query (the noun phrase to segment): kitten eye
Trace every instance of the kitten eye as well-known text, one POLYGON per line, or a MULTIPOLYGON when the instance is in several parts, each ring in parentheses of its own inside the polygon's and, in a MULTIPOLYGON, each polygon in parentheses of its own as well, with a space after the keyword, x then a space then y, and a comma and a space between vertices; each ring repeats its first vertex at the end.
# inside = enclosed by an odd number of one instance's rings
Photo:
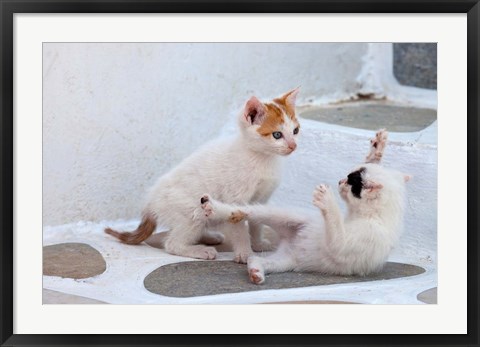
POLYGON ((275 139, 279 139, 283 136, 281 132, 275 131, 277 132, 273 132, 272 135, 275 139))
POLYGON ((296 134, 294 135, 298 134, 299 130, 299 127, 297 127, 293 130, 293 134, 296 134))

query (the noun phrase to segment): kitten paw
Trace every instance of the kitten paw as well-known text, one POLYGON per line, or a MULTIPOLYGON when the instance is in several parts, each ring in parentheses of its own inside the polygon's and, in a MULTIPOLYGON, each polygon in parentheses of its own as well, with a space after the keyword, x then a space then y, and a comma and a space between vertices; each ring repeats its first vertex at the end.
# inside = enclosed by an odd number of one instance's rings
POLYGON ((217 256, 217 252, 215 248, 211 247, 205 247, 200 250, 199 251, 196 258, 207 260, 214 260, 217 256))
POLYGON ((205 217, 207 217, 211 216, 214 212, 213 206, 212 205, 210 196, 208 194, 204 194, 201 198, 200 200, 202 209, 203 209, 205 217))
POLYGON ((254 268, 251 268, 247 271, 249 271, 249 278, 251 282, 258 285, 263 283, 265 280, 265 279, 262 273, 258 269, 254 268))
POLYGON ((384 151, 388 137, 388 133, 385 129, 381 129, 376 133, 375 138, 374 138, 370 140, 371 146, 370 152, 367 156, 366 159, 366 163, 379 163, 381 160, 383 156, 384 151))
POLYGON ((251 252, 245 251, 247 252, 243 252, 235 253, 234 258, 234 262, 242 264, 246 264, 251 254, 251 252))
POLYGON ((329 186, 325 185, 326 184, 321 184, 315 188, 313 196, 313 204, 322 210, 326 210, 328 207, 328 205, 331 200, 332 196, 332 192, 329 186))

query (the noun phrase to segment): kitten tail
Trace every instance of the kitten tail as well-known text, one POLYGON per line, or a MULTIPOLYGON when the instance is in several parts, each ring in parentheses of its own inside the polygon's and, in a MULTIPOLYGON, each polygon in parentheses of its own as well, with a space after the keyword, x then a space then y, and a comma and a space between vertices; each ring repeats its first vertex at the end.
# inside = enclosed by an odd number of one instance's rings
POLYGON ((140 224, 137 229, 131 232, 119 232, 114 230, 110 228, 105 228, 104 232, 118 239, 123 243, 133 245, 139 244, 145 240, 152 235, 155 230, 157 225, 155 217, 148 213, 144 215, 140 224))

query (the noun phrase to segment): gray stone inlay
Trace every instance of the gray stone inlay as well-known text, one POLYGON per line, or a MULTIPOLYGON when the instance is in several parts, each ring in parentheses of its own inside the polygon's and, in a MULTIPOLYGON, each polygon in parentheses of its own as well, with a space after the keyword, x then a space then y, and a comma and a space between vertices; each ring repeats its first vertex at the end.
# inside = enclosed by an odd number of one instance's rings
POLYGON ((102 273, 106 270, 106 262, 100 253, 95 249, 87 244, 79 243, 62 243, 43 247, 43 273, 44 275, 78 279, 86 278, 98 275, 102 273))
POLYGON ((238 264, 231 261, 188 261, 165 265, 155 270, 146 277, 144 281, 145 288, 151 292, 170 297, 190 297, 231 293, 276 289, 293 288, 344 283, 374 281, 405 277, 421 274, 425 271, 422 267, 411 265, 391 262, 387 263, 383 270, 378 273, 364 277, 354 276, 333 276, 316 273, 303 273, 291 272, 270 274, 266 276, 266 284, 258 285, 250 283, 247 274, 246 265, 238 264))
POLYGON ((417 295, 417 298, 418 300, 428 304, 437 304, 437 288, 435 287, 422 292, 417 295))
POLYGON ((393 43, 393 70, 395 76, 400 84, 408 86, 413 86, 421 88, 433 89, 437 88, 437 43, 393 43))
POLYGON ((42 303, 45 304, 107 304, 101 301, 80 296, 74 295, 69 294, 47 289, 43 289, 43 294, 42 303))
POLYGON ((295 305, 302 304, 359 304, 355 302, 340 301, 330 300, 307 300, 305 301, 290 301, 276 302, 262 303, 265 304, 297 304, 295 305))
POLYGON ((437 114, 436 110, 430 109, 407 107, 390 105, 379 103, 360 103, 362 102, 348 105, 341 105, 334 107, 317 107, 300 112, 300 117, 343 126, 371 130, 376 130, 383 128, 393 132, 414 132, 422 130, 432 124, 437 118, 437 114))

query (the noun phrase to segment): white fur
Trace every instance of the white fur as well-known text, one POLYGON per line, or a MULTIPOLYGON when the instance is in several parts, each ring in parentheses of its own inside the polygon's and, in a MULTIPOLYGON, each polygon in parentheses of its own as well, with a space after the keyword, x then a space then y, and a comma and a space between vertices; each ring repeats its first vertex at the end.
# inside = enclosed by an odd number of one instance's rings
POLYGON ((363 180, 368 187, 362 190, 359 198, 353 195, 346 179, 339 181, 339 193, 348 206, 348 213, 343 217, 331 189, 325 185, 318 186, 314 192, 313 204, 319 208, 321 215, 315 216, 293 213, 289 211, 265 205, 235 206, 212 200, 202 206, 203 210, 208 207, 207 219, 227 221, 231 216, 243 212, 248 222, 262 223, 271 227, 281 235, 281 241, 275 253, 265 257, 252 256, 248 260, 248 268, 251 281, 258 284, 263 283, 265 279, 265 273, 289 271, 316 271, 324 273, 343 275, 364 275, 380 269, 386 261, 390 252, 397 242, 402 228, 403 210, 406 177, 398 172, 382 167, 378 163, 383 153, 384 144, 386 140, 386 131, 381 131, 376 135, 381 144, 372 148, 371 152, 378 152, 374 161, 366 159, 372 163, 363 164, 357 168, 364 167, 363 180))
MULTIPOLYGON (((277 140, 272 137, 261 136, 257 131, 262 123, 262 103, 253 96, 248 102, 238 118, 240 133, 231 139, 214 141, 202 147, 182 162, 170 172, 159 178, 149 194, 144 214, 153 214, 160 224, 169 228, 170 233, 165 243, 166 251, 173 254, 204 259, 214 259, 217 251, 198 242, 214 244, 223 242, 223 235, 209 231, 210 225, 206 224, 203 215, 198 215, 199 196, 207 191, 216 199, 229 203, 240 204, 261 202, 265 203, 278 185, 280 177, 279 155, 286 155, 292 152, 284 139, 277 140), (249 118, 249 113, 253 110, 257 112, 255 120, 249 118)), ((223 225, 219 228, 232 229, 235 261, 245 263, 252 250, 270 249, 269 241, 261 237, 261 225, 252 222, 249 227, 252 238, 251 242, 248 228, 243 225, 223 225)), ((290 121, 284 130, 293 133, 294 126, 290 121)), ((291 92, 290 98, 293 103, 298 90, 291 92)))

